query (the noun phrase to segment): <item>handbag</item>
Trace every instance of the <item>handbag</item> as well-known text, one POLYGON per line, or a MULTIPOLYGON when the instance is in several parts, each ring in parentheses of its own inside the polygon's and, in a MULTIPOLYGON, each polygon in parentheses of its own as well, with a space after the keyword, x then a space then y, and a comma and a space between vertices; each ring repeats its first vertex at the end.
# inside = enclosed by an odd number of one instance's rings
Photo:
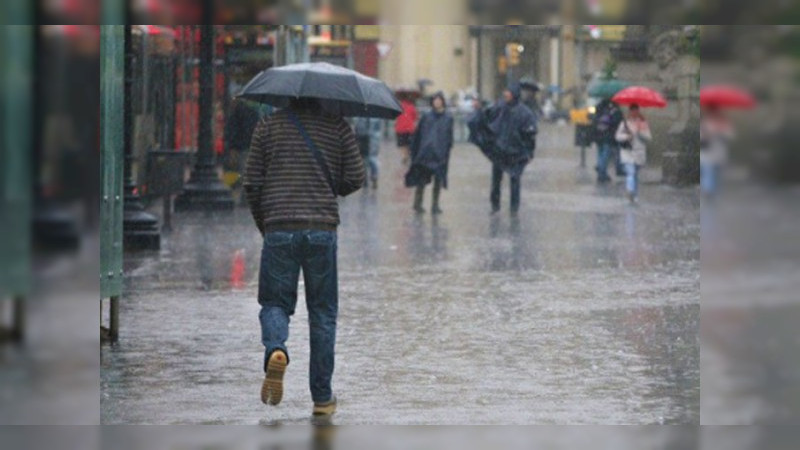
POLYGON ((297 116, 291 111, 287 111, 289 117, 296 127, 305 141, 313 156, 323 173, 334 196, 334 197, 338 197, 338 193, 335 187, 331 173, 324 158, 316 146, 297 116))
POLYGON ((623 125, 626 131, 631 137, 631 139, 620 143, 620 148, 623 149, 628 150, 632 150, 633 146, 632 145, 632 140, 634 139, 633 134, 629 128, 628 124, 626 119, 624 122, 623 120, 623 125))

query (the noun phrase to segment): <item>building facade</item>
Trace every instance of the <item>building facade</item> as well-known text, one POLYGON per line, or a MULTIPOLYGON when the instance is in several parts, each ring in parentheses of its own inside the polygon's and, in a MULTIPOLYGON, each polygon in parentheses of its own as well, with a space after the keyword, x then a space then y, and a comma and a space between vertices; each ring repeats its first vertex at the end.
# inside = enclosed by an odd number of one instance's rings
POLYGON ((380 27, 380 42, 385 52, 379 63, 379 77, 392 87, 407 87, 416 86, 419 80, 427 79, 431 81, 430 90, 435 91, 441 90, 448 94, 465 89, 474 88, 475 53, 473 49, 468 27, 461 25, 388 25, 380 27))

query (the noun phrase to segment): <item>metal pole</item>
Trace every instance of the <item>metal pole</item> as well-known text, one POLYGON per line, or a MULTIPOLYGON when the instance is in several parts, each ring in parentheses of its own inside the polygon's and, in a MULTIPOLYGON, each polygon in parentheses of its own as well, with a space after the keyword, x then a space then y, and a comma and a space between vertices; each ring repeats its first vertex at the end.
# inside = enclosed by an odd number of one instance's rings
POLYGON ((201 25, 200 54, 200 92, 198 118, 199 123, 198 138, 198 148, 196 164, 189 181, 184 188, 184 192, 175 200, 175 209, 179 211, 206 210, 231 210, 235 207, 231 190, 220 181, 216 172, 213 144, 213 112, 214 90, 214 48, 215 44, 213 18, 212 2, 207 2, 204 8, 204 25, 201 25))
POLYGON ((479 98, 482 99, 484 98, 483 85, 482 86, 483 78, 483 69, 482 71, 483 63, 483 44, 482 40, 483 40, 482 28, 478 25, 477 32, 477 60, 476 64, 477 72, 477 81, 476 79, 477 86, 476 90, 479 98))
POLYGON ((100 267, 100 298, 120 298, 123 290, 122 282, 123 274, 123 225, 124 145, 125 99, 124 92, 125 78, 124 25, 102 25, 101 30, 101 76, 100 80, 101 110, 100 145, 101 165, 101 194, 100 267))
MULTIPOLYGON (((137 192, 137 186, 133 176, 133 165, 135 161, 132 138, 133 132, 133 94, 132 89, 134 73, 133 67, 136 60, 136 56, 133 51, 132 38, 132 25, 125 25, 124 40, 124 102, 123 111, 124 185, 124 204, 123 241, 126 249, 137 249, 158 250, 160 246, 160 232, 158 226, 158 218, 146 211, 137 192)), ((148 74, 142 73, 145 78, 148 74)))
POLYGON ((119 316, 119 296, 110 297, 110 310, 109 333, 110 342, 114 343, 118 341, 119 337, 119 323, 120 325, 119 316))
POLYGON ((26 308, 24 296, 16 296, 13 301, 13 318, 12 339, 18 343, 23 341, 25 334, 26 308))
POLYGON ((581 168, 585 168, 586 166, 586 147, 585 145, 581 145, 581 159, 580 166, 581 168))
POLYGON ((212 112, 214 91, 213 80, 214 25, 205 24, 201 26, 199 88, 200 97, 198 103, 199 128, 198 133, 198 167, 205 169, 213 168, 214 163, 212 125, 212 112))

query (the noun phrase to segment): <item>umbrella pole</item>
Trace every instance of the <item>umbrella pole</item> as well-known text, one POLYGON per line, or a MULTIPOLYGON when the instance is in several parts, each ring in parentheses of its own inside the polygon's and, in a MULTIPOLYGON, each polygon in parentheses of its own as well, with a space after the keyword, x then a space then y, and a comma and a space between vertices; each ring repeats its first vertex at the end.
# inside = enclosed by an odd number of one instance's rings
POLYGON ((581 145, 581 152, 580 157, 581 155, 580 162, 580 167, 585 169, 586 165, 586 147, 585 145, 581 145))
POLYGON ((212 128, 214 92, 213 75, 214 37, 213 13, 210 2, 205 2, 203 22, 201 26, 200 51, 200 92, 198 118, 198 148, 196 162, 188 183, 184 187, 184 191, 177 197, 174 205, 176 211, 221 210, 234 210, 234 202, 232 194, 229 188, 221 182, 216 170, 216 164, 213 146, 213 132, 212 128))

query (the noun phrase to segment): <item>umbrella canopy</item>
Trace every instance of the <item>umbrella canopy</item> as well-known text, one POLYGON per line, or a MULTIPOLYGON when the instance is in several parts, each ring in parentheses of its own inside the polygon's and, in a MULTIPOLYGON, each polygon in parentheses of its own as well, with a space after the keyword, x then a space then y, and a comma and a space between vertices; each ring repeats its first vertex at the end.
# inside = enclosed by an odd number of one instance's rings
POLYGON ((602 79, 589 86, 589 96, 605 99, 610 99, 620 91, 630 85, 628 82, 616 79, 602 79))
POLYGON ((713 107, 740 108, 744 109, 753 108, 756 103, 754 98, 747 92, 742 89, 735 86, 725 85, 712 85, 701 88, 700 93, 700 105, 703 107, 713 107))
POLYGON ((258 74, 245 86, 238 96, 279 107, 287 107, 292 99, 301 98, 311 98, 319 100, 323 108, 333 114, 344 116, 355 116, 385 118, 395 118, 402 113, 402 107, 390 90, 383 82, 366 76, 346 68, 326 63, 302 63, 271 68, 258 74))
POLYGON ((407 99, 413 102, 422 97, 422 92, 418 89, 414 87, 403 86, 395 88, 395 95, 400 99, 407 99))
POLYGON ((628 105, 636 104, 642 107, 651 107, 662 108, 666 107, 667 103, 666 99, 657 91, 646 87, 638 86, 632 86, 623 89, 614 95, 611 99, 614 103, 628 105))
POLYGON ((519 80, 519 84, 522 89, 528 89, 534 91, 540 91, 542 86, 531 77, 524 77, 519 80))

